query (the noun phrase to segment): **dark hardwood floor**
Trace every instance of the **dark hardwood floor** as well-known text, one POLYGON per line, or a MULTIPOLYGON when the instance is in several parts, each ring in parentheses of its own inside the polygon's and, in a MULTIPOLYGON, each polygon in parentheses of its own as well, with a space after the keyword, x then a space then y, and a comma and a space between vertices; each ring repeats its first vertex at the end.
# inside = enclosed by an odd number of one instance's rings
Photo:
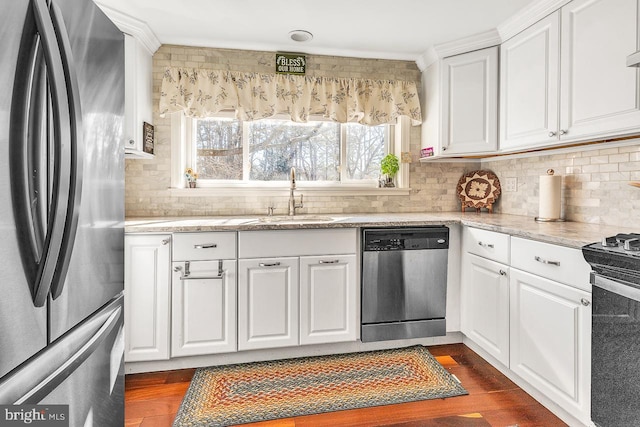
MULTIPOLYGON (((429 347, 430 351, 444 367, 457 377, 470 395, 443 399, 431 400, 298 417, 248 424, 254 427, 347 426, 384 426, 407 427, 430 426, 439 427, 512 426, 517 427, 540 426, 549 427, 566 425, 564 423, 475 353, 462 344, 429 347)), ((130 427, 170 427, 195 369, 174 371, 130 375, 126 376, 125 407, 125 426, 130 427)))

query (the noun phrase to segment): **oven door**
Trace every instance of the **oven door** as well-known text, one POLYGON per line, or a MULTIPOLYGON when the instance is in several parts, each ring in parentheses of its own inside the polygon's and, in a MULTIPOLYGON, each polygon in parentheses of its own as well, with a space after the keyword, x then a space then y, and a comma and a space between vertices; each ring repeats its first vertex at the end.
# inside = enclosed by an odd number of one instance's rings
POLYGON ((592 314, 592 373, 591 414, 592 420, 597 426, 604 427, 640 426, 640 406, 637 399, 640 394, 640 287, 627 282, 615 281, 595 273, 591 273, 593 307, 592 314))

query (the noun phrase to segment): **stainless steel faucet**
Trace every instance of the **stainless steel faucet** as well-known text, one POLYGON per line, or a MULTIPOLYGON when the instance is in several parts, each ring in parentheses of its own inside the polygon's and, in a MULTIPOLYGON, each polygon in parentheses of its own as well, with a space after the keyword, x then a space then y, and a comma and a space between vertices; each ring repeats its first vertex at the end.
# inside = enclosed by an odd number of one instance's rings
POLYGON ((303 208, 303 194, 300 195, 300 204, 296 204, 294 192, 296 188, 295 179, 295 169, 296 168, 292 167, 290 173, 290 188, 289 205, 288 216, 295 216, 295 210, 299 208, 303 208))

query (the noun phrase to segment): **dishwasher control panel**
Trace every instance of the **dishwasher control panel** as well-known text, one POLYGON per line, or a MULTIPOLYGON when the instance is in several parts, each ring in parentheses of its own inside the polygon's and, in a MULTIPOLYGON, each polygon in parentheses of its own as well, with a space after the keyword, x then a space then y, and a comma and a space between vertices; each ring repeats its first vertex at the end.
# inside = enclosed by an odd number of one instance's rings
POLYGON ((421 227, 381 229, 365 229, 363 232, 363 251, 385 251, 408 250, 443 249, 447 249, 449 245, 449 231, 447 227, 441 226, 435 227, 421 227))

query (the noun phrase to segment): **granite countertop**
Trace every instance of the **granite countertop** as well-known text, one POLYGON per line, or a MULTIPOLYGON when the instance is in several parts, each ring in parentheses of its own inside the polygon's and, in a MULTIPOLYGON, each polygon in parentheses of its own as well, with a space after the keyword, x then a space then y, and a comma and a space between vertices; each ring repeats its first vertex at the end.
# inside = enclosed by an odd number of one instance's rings
POLYGON ((446 212, 440 213, 426 213, 342 214, 298 215, 293 219, 297 222, 288 222, 289 218, 281 217, 274 217, 271 222, 264 222, 265 217, 249 216, 225 217, 221 216, 205 217, 130 218, 125 221, 125 233, 157 233, 213 231, 234 231, 334 228, 406 226, 460 224, 570 247, 579 248, 587 244, 599 241, 605 236, 614 235, 621 232, 635 232, 630 228, 588 223, 570 222, 538 223, 531 217, 503 214, 446 212))

